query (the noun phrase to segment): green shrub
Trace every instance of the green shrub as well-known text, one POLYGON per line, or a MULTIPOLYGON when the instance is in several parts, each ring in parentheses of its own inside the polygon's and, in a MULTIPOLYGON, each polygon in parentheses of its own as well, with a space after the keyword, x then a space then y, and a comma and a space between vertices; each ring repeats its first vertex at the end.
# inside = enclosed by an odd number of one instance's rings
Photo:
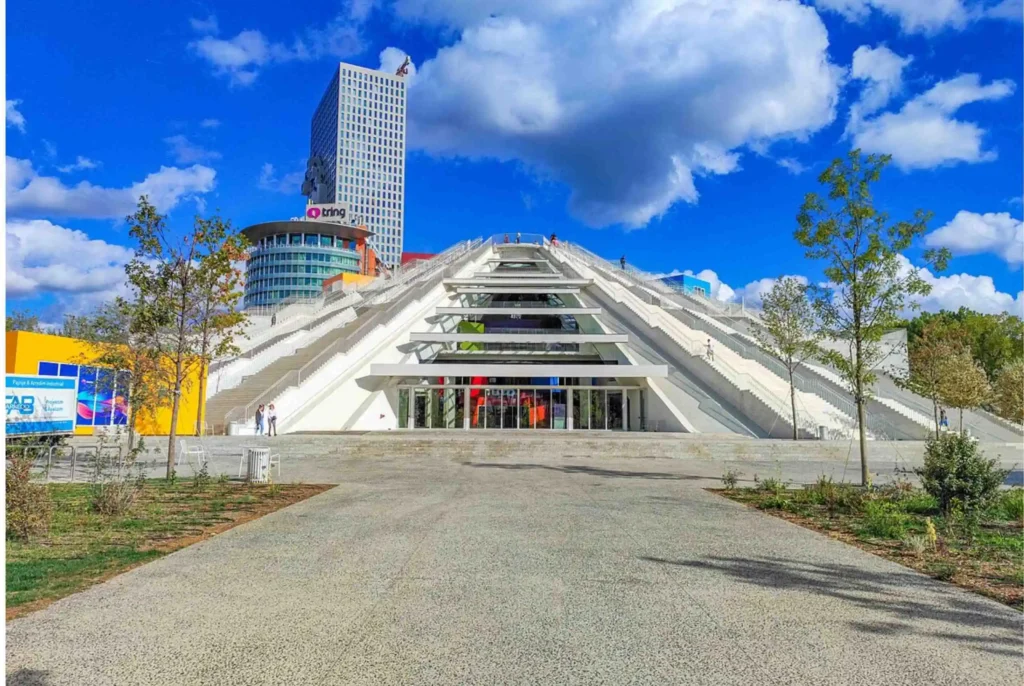
POLYGON ((831 513, 841 512, 848 513, 859 511, 862 506, 864 496, 861 490, 848 484, 837 484, 829 477, 821 476, 815 484, 808 488, 810 501, 815 504, 823 506, 831 513))
POLYGON ((865 534, 880 538, 900 539, 905 535, 909 519, 908 515, 896 504, 885 500, 874 500, 866 503, 864 507, 864 516, 861 531, 865 534))
POLYGON ((732 469, 728 469, 723 474, 721 478, 723 485, 726 490, 732 490, 736 488, 739 477, 742 473, 732 469))
POLYGON ((758 506, 762 509, 779 509, 788 511, 792 511, 795 509, 791 500, 780 493, 775 493, 761 501, 758 506))
POLYGON ((923 468, 915 470, 925 490, 935 498, 941 511, 948 516, 955 500, 959 502, 965 514, 972 515, 988 507, 996 496, 1009 471, 1000 469, 995 459, 986 459, 975 442, 966 436, 955 432, 950 432, 931 439, 927 443, 923 468))
POLYGON ((785 484, 780 479, 769 477, 759 482, 758 486, 760 490, 777 494, 782 493, 785 489, 785 484))
POLYGON ((1001 491, 995 500, 992 509, 992 518, 1020 523, 1024 522, 1024 488, 1014 488, 1006 491, 1001 491))
POLYGON ((25 458, 11 458, 6 469, 6 538, 14 540, 25 541, 33 536, 45 534, 49 529, 53 507, 49 492, 45 485, 31 483, 31 474, 32 460, 25 458))
POLYGON ((923 535, 905 535, 902 540, 902 545, 916 555, 920 556, 930 547, 929 542, 927 537, 923 535))
POLYGON ((900 507, 907 513, 919 515, 927 515, 934 514, 938 509, 938 503, 935 497, 925 492, 918 491, 911 494, 902 499, 899 503, 900 507))

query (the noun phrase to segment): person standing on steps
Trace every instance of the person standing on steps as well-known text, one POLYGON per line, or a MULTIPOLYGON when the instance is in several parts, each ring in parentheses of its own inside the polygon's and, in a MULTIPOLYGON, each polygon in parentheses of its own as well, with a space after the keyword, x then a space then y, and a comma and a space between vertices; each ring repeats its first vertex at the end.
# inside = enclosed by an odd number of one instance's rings
POLYGON ((277 412, 274 404, 270 403, 267 411, 268 423, 267 436, 277 436, 276 421, 277 423, 277 412))
POLYGON ((625 270, 626 263, 626 259, 624 255, 620 258, 620 266, 622 270, 625 270))
POLYGON ((509 235, 506 233, 504 236, 504 241, 503 239, 504 244, 509 244, 510 242, 509 235))
POLYGON ((517 231, 515 241, 516 244, 520 244, 521 242, 521 233, 517 231))
POLYGON ((708 338, 707 343, 707 347, 706 351, 707 353, 707 357, 709 361, 714 361, 714 352, 712 342, 710 338, 708 338))
POLYGON ((948 418, 946 412, 944 408, 940 408, 940 428, 947 430, 949 429, 948 418))
POLYGON ((264 405, 260 404, 257 409, 255 415, 255 423, 256 435, 259 436, 263 435, 264 417, 264 405))
POLYGON ((273 313, 272 315, 271 322, 271 327, 276 326, 276 313, 273 313))

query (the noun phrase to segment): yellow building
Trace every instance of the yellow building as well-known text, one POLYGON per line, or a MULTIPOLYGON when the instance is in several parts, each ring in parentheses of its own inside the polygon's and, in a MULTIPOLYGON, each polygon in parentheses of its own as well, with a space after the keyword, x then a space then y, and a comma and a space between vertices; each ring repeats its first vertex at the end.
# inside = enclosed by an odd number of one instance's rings
MULTIPOLYGON (((78 380, 78 411, 76 419, 75 435, 93 435, 96 427, 124 424, 128 407, 119 387, 130 381, 125 373, 90 365, 99 355, 98 351, 86 341, 53 335, 20 331, 6 332, 6 373, 72 377, 78 380)), ((195 432, 197 412, 200 406, 199 385, 199 370, 195 369, 188 378, 182 393, 177 428, 178 434, 191 435, 195 432)), ((155 410, 144 408, 139 414, 135 425, 139 433, 147 435, 165 435, 169 433, 171 417, 170 405, 155 410)))

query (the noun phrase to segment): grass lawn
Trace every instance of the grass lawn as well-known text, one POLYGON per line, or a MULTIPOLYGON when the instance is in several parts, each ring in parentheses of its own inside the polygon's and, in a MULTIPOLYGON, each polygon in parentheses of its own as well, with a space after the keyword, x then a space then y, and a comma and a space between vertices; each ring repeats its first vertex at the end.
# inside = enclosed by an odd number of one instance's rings
POLYGON ((946 521, 939 512, 934 498, 923 491, 902 486, 865 491, 858 487, 835 484, 825 480, 801 490, 786 489, 776 481, 754 488, 714 490, 719 494, 856 546, 931 576, 993 598, 1018 609, 1024 609, 1024 489, 1005 490, 998 501, 983 516, 975 534, 971 537, 961 524, 946 521), (933 544, 927 532, 929 518, 937 536, 933 544))
POLYGON ((48 484, 53 504, 53 516, 48 534, 22 542, 7 540, 6 545, 6 600, 8 620, 41 608, 58 599, 232 527, 325 491, 332 486, 299 484, 261 485, 213 481, 198 490, 190 479, 171 484, 162 480, 148 481, 131 512, 122 516, 105 516, 94 511, 91 502, 92 484, 48 484))

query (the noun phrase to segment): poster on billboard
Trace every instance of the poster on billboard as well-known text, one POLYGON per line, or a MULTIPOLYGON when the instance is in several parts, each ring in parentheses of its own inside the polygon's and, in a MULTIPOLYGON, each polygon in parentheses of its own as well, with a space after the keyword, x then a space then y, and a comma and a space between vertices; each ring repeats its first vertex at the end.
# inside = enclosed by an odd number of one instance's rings
POLYGON ((32 375, 22 375, 6 374, 5 379, 6 436, 73 433, 75 425, 77 392, 75 379, 32 375))

